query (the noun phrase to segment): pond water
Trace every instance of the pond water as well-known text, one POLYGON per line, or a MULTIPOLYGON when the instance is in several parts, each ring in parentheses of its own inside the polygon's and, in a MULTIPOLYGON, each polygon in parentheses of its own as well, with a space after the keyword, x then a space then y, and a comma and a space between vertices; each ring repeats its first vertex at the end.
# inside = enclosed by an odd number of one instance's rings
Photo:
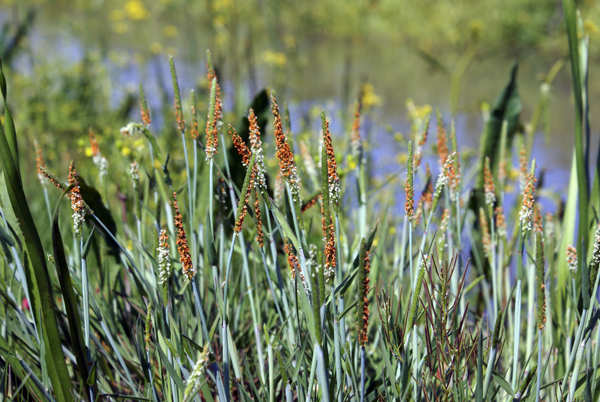
MULTIPOLYGON (((314 107, 323 108, 332 116, 332 131, 340 133, 344 126, 340 120, 342 105, 347 105, 347 98, 355 98, 361 81, 370 83, 382 103, 374 109, 375 118, 368 125, 374 172, 381 178, 401 170, 394 158, 404 149, 394 138, 394 133, 406 133, 410 130, 405 100, 412 98, 417 105, 427 104, 440 109, 446 120, 450 120, 450 75, 429 63, 412 47, 403 43, 369 41, 365 38, 351 42, 312 36, 308 33, 305 38, 295 38, 294 53, 276 67, 278 54, 270 50, 274 46, 269 40, 258 38, 253 42, 243 36, 231 42, 232 58, 223 50, 217 55, 226 92, 244 91, 247 101, 258 88, 273 85, 290 105, 293 126, 298 127, 302 118, 314 107)), ((63 60, 67 62, 81 59, 88 48, 98 50, 109 67, 109 73, 116 98, 122 97, 126 91, 135 90, 140 81, 144 82, 147 94, 158 93, 157 75, 169 83, 167 50, 175 52, 181 88, 188 90, 199 77, 204 76, 204 50, 213 44, 207 31, 192 25, 179 27, 179 35, 171 40, 169 48, 155 54, 140 48, 136 36, 147 39, 150 23, 143 32, 136 30, 119 34, 95 31, 102 28, 102 22, 80 14, 68 15, 69 25, 56 24, 57 14, 46 9, 38 13, 27 45, 31 50, 17 61, 17 67, 27 70, 33 60, 63 60), (89 28, 82 31, 81 26, 89 23, 89 28)), ((461 87, 458 113, 455 117, 459 146, 478 148, 484 120, 479 105, 484 101, 492 104, 507 81, 511 65, 515 60, 519 61, 518 86, 523 103, 522 122, 527 123, 540 96, 541 78, 563 54, 547 54, 535 49, 512 54, 476 55, 466 71, 461 87)), ((551 87, 548 120, 549 133, 536 132, 533 154, 539 167, 546 170, 546 187, 560 195, 566 190, 574 142, 574 110, 569 64, 565 63, 551 87)), ((592 117, 596 106, 600 103, 600 64, 591 63, 589 77, 589 100, 592 117)), ((451 71, 459 60, 461 54, 434 55, 451 71)), ((0 21, 12 18, 12 9, 0 6, 0 21)), ((598 149, 598 129, 592 122, 592 149, 598 149)), ((318 120, 311 122, 318 129, 318 120)), ((595 150, 590 159, 595 162, 595 150)))

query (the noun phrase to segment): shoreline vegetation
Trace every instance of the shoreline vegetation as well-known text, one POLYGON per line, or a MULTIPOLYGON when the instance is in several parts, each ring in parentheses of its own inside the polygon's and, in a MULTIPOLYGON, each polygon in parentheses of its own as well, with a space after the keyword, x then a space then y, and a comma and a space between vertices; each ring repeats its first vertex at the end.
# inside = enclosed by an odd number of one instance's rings
MULTIPOLYGON (((600 336, 598 290, 600 278, 600 154, 592 148, 588 88, 590 37, 573 0, 562 1, 569 61, 556 64, 544 83, 549 86, 563 64, 571 70, 575 115, 573 160, 567 190, 555 210, 545 210, 543 200, 552 199, 533 156, 534 138, 548 104, 543 90, 530 120, 523 122, 517 63, 501 78, 505 85, 486 112, 479 150, 471 150, 460 143, 454 119, 437 110, 407 102, 411 131, 398 140, 405 150, 397 161, 399 173, 382 184, 373 178, 373 155, 366 120, 376 119, 372 89, 366 83, 348 106, 341 128, 326 111, 319 112, 320 130, 297 132, 283 91, 261 90, 240 114, 219 76, 219 67, 209 50, 203 57, 206 64, 199 86, 179 82, 177 57, 163 61, 171 76, 172 90, 156 96, 164 100, 158 108, 148 102, 151 89, 142 82, 128 107, 102 115, 108 107, 94 91, 107 91, 89 72, 99 67, 90 62, 64 96, 72 98, 62 112, 64 135, 47 131, 44 110, 14 108, 11 70, 0 64, 0 91, 4 102, 0 143, 0 396, 18 401, 286 401, 590 401, 599 399, 600 336), (85 127, 88 121, 105 118, 102 127, 85 127), (33 123, 26 118, 39 112, 33 123)), ((146 19, 143 3, 123 12, 146 19)))

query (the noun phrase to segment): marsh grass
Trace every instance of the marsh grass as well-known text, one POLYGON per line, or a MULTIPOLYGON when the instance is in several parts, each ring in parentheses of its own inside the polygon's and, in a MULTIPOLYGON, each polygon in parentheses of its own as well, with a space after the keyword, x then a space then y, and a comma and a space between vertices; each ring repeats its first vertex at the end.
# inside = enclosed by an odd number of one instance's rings
POLYGON ((598 399, 599 334, 597 297, 600 240, 594 206, 599 206, 598 175, 585 175, 584 112, 589 110, 582 85, 586 82, 586 38, 578 40, 573 1, 564 1, 577 110, 575 154, 565 213, 541 215, 534 160, 518 129, 520 105, 516 88, 516 67, 487 120, 479 155, 462 151, 453 124, 440 113, 415 118, 406 143, 406 167, 402 178, 386 185, 405 187, 405 199, 379 200, 375 180, 370 177, 368 143, 361 134, 362 99, 357 99, 352 119, 342 133, 330 133, 329 117, 321 113, 321 131, 294 148, 294 132, 273 91, 264 110, 249 109, 241 125, 224 114, 218 77, 207 52, 208 87, 197 94, 207 98, 206 137, 203 142, 197 130, 202 121, 193 91, 188 109, 183 103, 172 58, 174 108, 167 110, 183 149, 169 154, 178 138, 155 134, 150 111, 140 86, 141 123, 131 122, 120 131, 143 144, 129 158, 105 148, 100 156, 99 141, 91 134, 94 164, 76 171, 71 164, 68 183, 61 180, 67 166, 45 163, 41 148, 37 154, 41 184, 26 192, 44 191, 44 204, 53 225, 48 233, 40 232, 28 206, 19 161, 16 129, 9 109, 6 78, 0 69, 0 85, 5 105, 0 147, 5 188, 2 199, 0 290, 2 315, 0 337, 0 395, 13 400, 143 400, 158 401, 305 400, 344 401, 401 400, 446 401, 598 399), (71 199, 73 221, 58 209, 65 194, 71 199), (435 119, 437 145, 427 143, 431 119, 435 119), (405 204, 399 216, 379 204, 405 204), (99 177, 100 191, 82 178, 99 177), (132 174, 113 178, 100 169, 132 174), (231 172, 242 171, 243 182, 235 183, 231 172), (424 156, 438 159, 438 166, 426 165, 424 156), (283 196, 274 191, 279 174, 283 196), (42 237, 51 245, 51 252, 43 247, 42 237), (519 153, 521 166, 511 166, 519 153), (248 127, 248 137, 239 136, 248 127))

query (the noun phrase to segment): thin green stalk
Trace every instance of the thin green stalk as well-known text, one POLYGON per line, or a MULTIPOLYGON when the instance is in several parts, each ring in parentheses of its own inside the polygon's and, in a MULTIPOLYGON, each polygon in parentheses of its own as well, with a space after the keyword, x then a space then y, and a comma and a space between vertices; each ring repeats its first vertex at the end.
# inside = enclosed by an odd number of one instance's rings
MULTIPOLYGON (((538 357, 537 366, 542 368, 542 331, 538 329, 538 357)), ((543 370, 539 369, 537 373, 536 397, 536 402, 540 402, 540 398, 541 376, 541 371, 543 370)))

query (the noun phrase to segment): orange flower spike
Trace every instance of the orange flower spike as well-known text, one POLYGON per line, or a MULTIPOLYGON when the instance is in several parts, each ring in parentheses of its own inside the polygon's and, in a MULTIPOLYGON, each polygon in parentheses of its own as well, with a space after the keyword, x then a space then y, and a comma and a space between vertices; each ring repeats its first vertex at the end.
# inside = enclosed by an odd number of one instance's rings
POLYGON ((73 211, 72 215, 74 232, 77 234, 81 234, 81 227, 84 221, 85 215, 85 209, 83 200, 80 191, 78 180, 78 176, 75 170, 73 161, 71 161, 69 167, 69 172, 68 181, 69 185, 75 185, 71 190, 69 194, 71 201, 71 207, 73 211))
POLYGON ((90 145, 92 152, 92 156, 94 157, 98 157, 96 156, 100 155, 100 151, 98 143, 95 135, 95 131, 91 128, 90 127, 89 132, 90 145))
POLYGON ((244 167, 248 166, 250 159, 250 151, 241 137, 237 133, 234 127, 229 123, 229 134, 231 135, 233 144, 238 153, 242 158, 242 163, 244 167))
POLYGON ((176 242, 182 266, 182 272, 190 282, 196 274, 196 270, 194 269, 185 231, 183 224, 183 219, 178 207, 177 196, 176 192, 172 190, 171 208, 172 208, 174 224, 177 234, 177 240, 176 242))
POLYGON ((145 95, 142 84, 140 82, 140 110, 142 119, 142 123, 147 127, 151 125, 151 119, 150 114, 145 95))
POLYGON ((351 142, 352 146, 353 154, 359 158, 359 160, 362 159, 362 143, 360 133, 360 114, 362 105, 358 100, 355 105, 354 117, 352 129, 351 134, 351 142))

